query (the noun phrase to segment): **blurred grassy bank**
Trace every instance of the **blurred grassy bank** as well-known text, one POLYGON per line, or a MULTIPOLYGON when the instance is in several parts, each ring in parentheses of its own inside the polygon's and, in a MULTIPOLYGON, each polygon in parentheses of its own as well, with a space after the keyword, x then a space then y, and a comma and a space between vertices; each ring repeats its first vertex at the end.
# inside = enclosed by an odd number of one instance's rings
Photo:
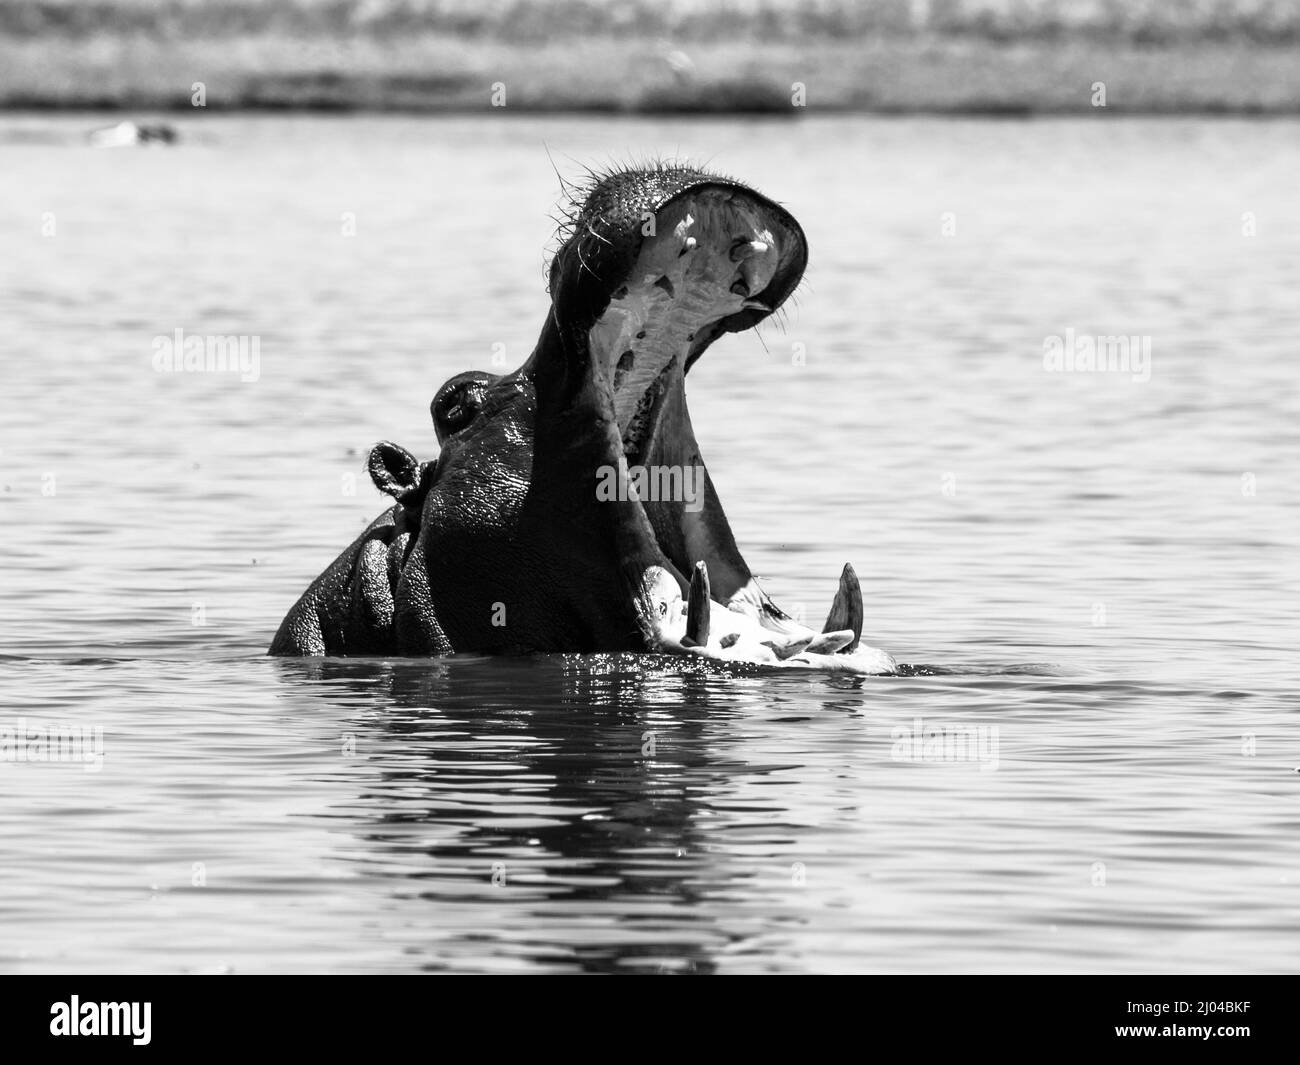
POLYGON ((515 111, 798 112, 797 82, 808 110, 1016 114, 1096 113, 1094 83, 1104 82, 1106 110, 1136 113, 1300 113, 1300 0, 879 0, 867 4, 838 0, 619 0, 197 0, 0 0, 0 108, 190 109, 194 82, 204 83, 208 109, 274 109, 450 111, 489 110, 495 102, 515 111))

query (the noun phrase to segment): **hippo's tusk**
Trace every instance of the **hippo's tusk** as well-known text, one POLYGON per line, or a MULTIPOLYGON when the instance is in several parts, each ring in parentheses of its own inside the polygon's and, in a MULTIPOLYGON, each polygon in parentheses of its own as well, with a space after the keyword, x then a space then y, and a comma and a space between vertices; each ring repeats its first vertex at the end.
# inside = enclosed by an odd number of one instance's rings
POLYGON ((709 639, 711 606, 710 599, 710 585, 707 566, 703 560, 696 563, 691 581, 687 613, 686 635, 683 642, 702 646, 707 644, 709 639))
POLYGON ((862 596, 859 581, 851 564, 846 563, 841 574, 839 586, 823 629, 827 633, 847 629, 852 631, 852 640, 844 648, 845 653, 850 653, 857 649, 861 636, 864 615, 862 596))

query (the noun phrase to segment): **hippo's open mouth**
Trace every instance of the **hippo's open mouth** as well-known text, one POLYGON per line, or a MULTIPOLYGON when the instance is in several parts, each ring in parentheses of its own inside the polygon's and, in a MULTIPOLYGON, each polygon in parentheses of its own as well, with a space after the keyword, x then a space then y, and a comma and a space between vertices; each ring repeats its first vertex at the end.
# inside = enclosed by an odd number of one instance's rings
POLYGON ((617 421, 629 462, 639 457, 666 393, 683 387, 683 378, 692 362, 714 338, 721 322, 748 309, 765 317, 775 309, 761 298, 777 274, 802 273, 802 236, 772 217, 745 194, 712 186, 677 196, 655 214, 655 233, 645 238, 626 282, 613 293, 608 306, 589 332, 590 351, 611 383, 617 421))
POLYGON ((748 327, 771 315, 788 297, 802 276, 807 254, 803 231, 785 210, 748 189, 729 183, 691 184, 644 216, 650 224, 625 275, 588 331, 589 373, 608 390, 622 447, 617 477, 628 480, 669 565, 646 567, 638 605, 653 645, 670 650, 703 649, 724 657, 775 661, 857 649, 861 628, 861 597, 851 566, 846 569, 825 632, 818 634, 785 615, 761 590, 742 561, 701 459, 687 410, 684 382, 691 365, 720 334, 748 327))
POLYGON ((803 231, 787 210, 738 182, 686 166, 667 164, 601 176, 573 207, 572 226, 550 265, 551 307, 534 353, 515 373, 499 376, 472 370, 442 386, 431 407, 442 454, 423 466, 397 445, 379 444, 370 466, 377 485, 400 501, 311 586, 282 625, 273 652, 326 654, 648 650, 876 672, 895 671, 890 657, 858 646, 862 622, 861 594, 847 566, 824 632, 815 632, 784 614, 760 589, 739 551, 696 441, 686 401, 685 378, 695 360, 720 336, 752 327, 780 308, 802 278, 808 252, 803 231))

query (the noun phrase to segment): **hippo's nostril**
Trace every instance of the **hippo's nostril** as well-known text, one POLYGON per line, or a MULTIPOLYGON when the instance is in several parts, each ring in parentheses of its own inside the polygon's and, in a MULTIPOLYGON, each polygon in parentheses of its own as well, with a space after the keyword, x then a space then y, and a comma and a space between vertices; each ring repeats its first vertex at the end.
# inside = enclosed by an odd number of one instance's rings
POLYGON ((671 281, 667 276, 663 276, 654 283, 655 287, 663 289, 668 295, 671 298, 675 296, 675 290, 671 281))
POLYGON ((731 293, 744 297, 749 296, 749 290, 744 280, 738 280, 730 288, 731 293))

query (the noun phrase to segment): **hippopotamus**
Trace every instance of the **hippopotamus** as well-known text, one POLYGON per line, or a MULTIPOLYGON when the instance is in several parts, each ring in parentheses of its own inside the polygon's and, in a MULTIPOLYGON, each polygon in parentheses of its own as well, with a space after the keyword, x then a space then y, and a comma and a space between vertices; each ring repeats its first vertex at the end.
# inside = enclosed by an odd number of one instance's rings
POLYGON ((463 652, 495 654, 642 652, 881 674, 899 669, 889 654, 861 645, 862 595, 853 568, 846 565, 823 632, 818 633, 789 617, 760 588, 739 550, 702 456, 686 403, 685 380, 693 364, 723 335, 749 329, 781 308, 803 276, 808 254, 805 234, 787 209, 740 182, 684 163, 666 162, 601 174, 576 195, 549 270, 549 305, 534 351, 512 374, 465 371, 438 388, 429 408, 440 450, 435 460, 421 462, 402 446, 382 441, 368 455, 370 478, 395 501, 309 586, 285 617, 268 651, 273 655, 440 656, 463 652))

